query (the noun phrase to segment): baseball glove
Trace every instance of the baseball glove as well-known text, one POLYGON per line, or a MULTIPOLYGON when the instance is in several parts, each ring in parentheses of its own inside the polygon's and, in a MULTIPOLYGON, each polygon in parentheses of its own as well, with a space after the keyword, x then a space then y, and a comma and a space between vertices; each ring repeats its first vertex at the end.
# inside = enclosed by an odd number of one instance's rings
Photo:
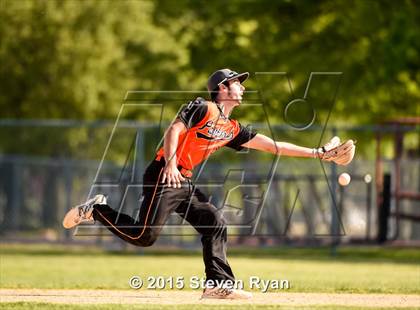
POLYGON ((348 140, 342 143, 340 141, 340 137, 333 137, 329 142, 322 147, 315 150, 315 155, 322 160, 327 161, 332 161, 339 165, 348 165, 352 160, 354 156, 355 152, 355 142, 352 140, 348 140))

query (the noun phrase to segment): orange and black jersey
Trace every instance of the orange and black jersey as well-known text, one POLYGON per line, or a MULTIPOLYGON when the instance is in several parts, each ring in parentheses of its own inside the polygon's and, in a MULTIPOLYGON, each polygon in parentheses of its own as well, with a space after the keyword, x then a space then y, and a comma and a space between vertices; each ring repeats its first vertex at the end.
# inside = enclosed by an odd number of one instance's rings
MULTIPOLYGON (((179 114, 178 117, 185 125, 187 129, 180 134, 177 149, 177 165, 181 166, 186 169, 191 170, 200 163, 206 159, 214 152, 221 147, 227 146, 240 151, 243 147, 241 145, 254 138, 257 133, 248 129, 247 127, 243 127, 238 121, 226 117, 216 103, 204 100, 200 97, 190 102, 179 114)), ((164 156, 164 151, 162 146, 156 155, 160 158, 164 156)))

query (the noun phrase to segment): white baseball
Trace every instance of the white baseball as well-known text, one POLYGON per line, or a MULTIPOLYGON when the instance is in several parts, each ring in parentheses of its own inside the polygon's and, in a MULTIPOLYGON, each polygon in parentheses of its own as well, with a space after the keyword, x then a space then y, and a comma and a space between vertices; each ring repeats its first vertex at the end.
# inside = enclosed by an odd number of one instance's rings
POLYGON ((350 183, 351 179, 350 175, 347 173, 344 173, 340 174, 340 175, 338 179, 339 184, 342 186, 346 186, 350 183))

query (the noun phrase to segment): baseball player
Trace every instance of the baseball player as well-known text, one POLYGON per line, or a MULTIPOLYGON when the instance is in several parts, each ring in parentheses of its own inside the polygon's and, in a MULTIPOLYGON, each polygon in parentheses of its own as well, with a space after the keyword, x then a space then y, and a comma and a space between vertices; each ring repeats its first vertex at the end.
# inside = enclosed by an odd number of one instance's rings
MULTIPOLYGON (((250 130, 229 116, 235 107, 240 106, 245 88, 242 83, 250 76, 248 72, 238 73, 229 69, 223 69, 215 72, 209 77, 207 86, 212 101, 207 101, 202 98, 197 98, 189 103, 179 114, 176 119, 165 132, 164 144, 146 170, 143 177, 143 194, 144 198, 137 221, 128 215, 121 214, 109 206, 104 195, 99 195, 72 209, 67 213, 63 221, 63 226, 68 229, 84 222, 99 221, 118 237, 134 245, 144 247, 151 246, 156 240, 169 215, 173 212, 177 213, 192 225, 201 235, 206 278, 206 283, 222 283, 235 278, 226 256, 227 236, 226 225, 222 214, 193 183, 191 179, 194 167, 206 159, 219 148, 225 146, 238 150, 249 148, 284 156, 318 158, 344 164, 349 163, 354 156, 354 145, 351 140, 340 145, 339 139, 335 138, 320 149, 307 148, 284 142, 276 142, 268 137, 250 130), (115 224, 118 216, 118 225, 115 224)), ((251 293, 221 285, 206 286, 201 298, 240 299, 247 299, 252 297, 251 293)))

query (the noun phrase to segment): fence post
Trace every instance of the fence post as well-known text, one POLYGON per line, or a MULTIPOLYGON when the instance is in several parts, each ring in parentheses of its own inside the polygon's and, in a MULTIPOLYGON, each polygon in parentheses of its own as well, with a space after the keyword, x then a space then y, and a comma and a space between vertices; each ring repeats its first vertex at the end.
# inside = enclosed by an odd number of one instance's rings
POLYGON ((372 199, 372 182, 371 177, 368 173, 364 178, 364 181, 367 187, 366 204, 367 211, 366 218, 366 232, 365 241, 369 241, 371 237, 371 225, 372 199))
MULTIPOLYGON (((72 201, 73 181, 73 177, 72 170, 70 166, 71 165, 69 162, 65 161, 64 166, 65 164, 64 170, 65 190, 65 207, 64 214, 69 210, 72 208, 72 201)), ((64 231, 64 236, 66 241, 70 240, 71 239, 71 235, 70 230, 66 229, 64 231)))
POLYGON ((9 227, 15 230, 19 229, 21 225, 21 214, 23 201, 22 196, 23 198, 22 188, 21 183, 22 185, 22 174, 21 172, 22 168, 20 162, 12 162, 11 165, 11 172, 12 178, 11 182, 12 186, 11 191, 11 200, 10 207, 11 215, 10 220, 9 227))
MULTIPOLYGON (((336 254, 336 248, 340 240, 339 238, 340 228, 339 212, 337 202, 337 166, 334 162, 331 165, 331 171, 330 180, 332 200, 330 205, 331 211, 331 226, 330 231, 332 238, 332 243, 331 254, 334 255, 336 254)), ((332 131, 332 135, 335 136, 337 135, 337 128, 333 126, 332 131)))
POLYGON ((377 240, 379 243, 383 243, 387 240, 388 228, 388 219, 390 214, 391 196, 391 174, 384 174, 383 182, 382 201, 379 209, 378 216, 378 233, 377 240))

